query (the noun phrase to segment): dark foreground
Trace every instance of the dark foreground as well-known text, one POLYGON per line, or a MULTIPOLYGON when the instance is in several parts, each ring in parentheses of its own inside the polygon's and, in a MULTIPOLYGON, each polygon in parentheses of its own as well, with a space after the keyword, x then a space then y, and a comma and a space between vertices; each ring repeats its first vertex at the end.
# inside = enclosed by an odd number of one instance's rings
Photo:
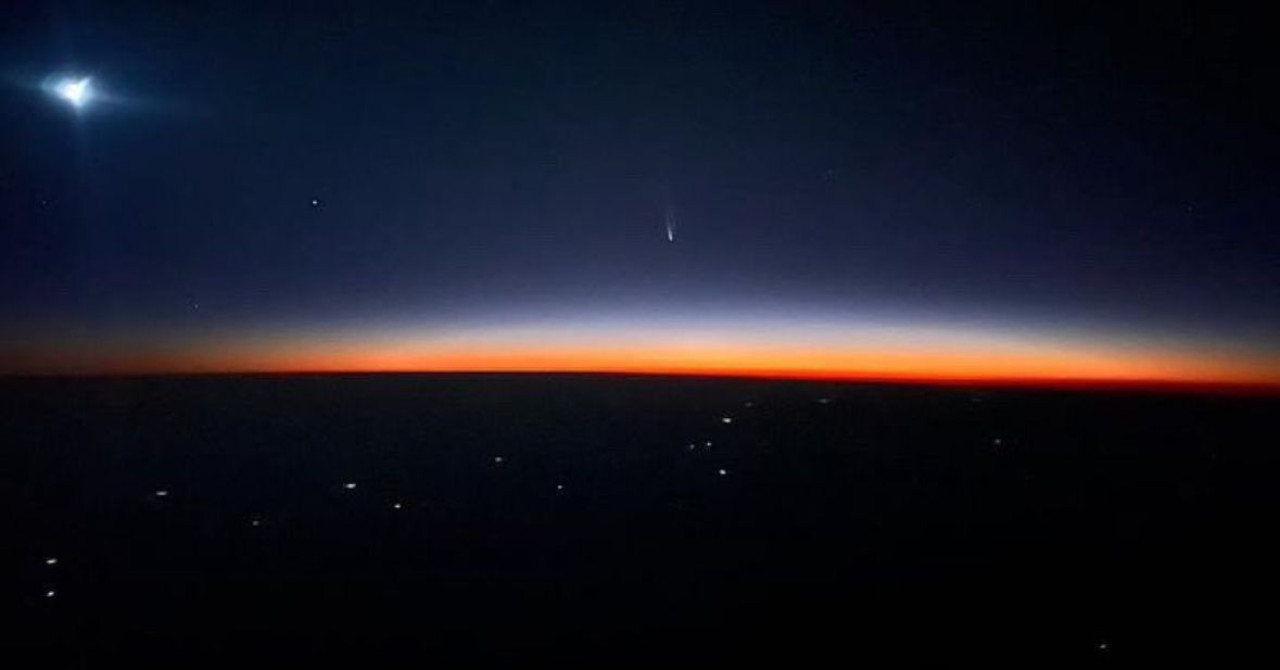
POLYGON ((927 661, 1003 661, 1076 667, 1144 665, 1157 659, 1244 660, 1267 650, 1275 632, 1280 402, 1259 398, 942 389, 718 380, 569 376, 328 376, 0 381, 0 529, 3 533, 2 658, 100 666, 111 657, 144 658, 175 665, 345 659, 371 665, 595 660, 603 662, 874 662, 880 667, 927 661))

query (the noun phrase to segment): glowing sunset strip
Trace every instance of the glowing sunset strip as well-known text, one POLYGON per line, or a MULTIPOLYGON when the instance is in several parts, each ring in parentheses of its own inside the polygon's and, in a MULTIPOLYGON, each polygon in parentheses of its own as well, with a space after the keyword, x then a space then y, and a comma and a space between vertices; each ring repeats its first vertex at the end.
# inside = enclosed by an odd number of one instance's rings
POLYGON ((331 331, 268 332, 264 334, 132 342, 39 346, 20 360, 0 361, 9 371, 47 373, 384 372, 552 372, 678 374, 947 382, 1005 382, 1028 383, 1085 382, 1264 385, 1280 388, 1280 364, 1274 357, 1238 353, 1229 355, 1151 347, 1138 343, 1067 341, 1045 337, 937 329, 827 329, 804 327, 746 330, 612 325, 601 327, 584 324, 574 328, 551 323, 544 326, 416 331, 412 328, 354 329, 331 331))

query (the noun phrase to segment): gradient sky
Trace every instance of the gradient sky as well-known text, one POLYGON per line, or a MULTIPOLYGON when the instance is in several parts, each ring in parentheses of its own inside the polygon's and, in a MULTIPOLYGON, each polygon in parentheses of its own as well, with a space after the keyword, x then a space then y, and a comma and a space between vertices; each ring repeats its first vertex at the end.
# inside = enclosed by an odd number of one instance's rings
POLYGON ((298 370, 607 370, 922 379, 1090 379, 1280 383, 1280 144, 1265 21, 1240 7, 1161 4, 1158 13, 1100 3, 630 3, 584 8, 582 3, 163 3, 78 1, 6 5, 0 41, 0 370, 15 372, 298 370), (55 74, 90 75, 102 98, 78 112, 40 88, 55 74), (676 241, 665 239, 668 211, 677 221, 676 241))

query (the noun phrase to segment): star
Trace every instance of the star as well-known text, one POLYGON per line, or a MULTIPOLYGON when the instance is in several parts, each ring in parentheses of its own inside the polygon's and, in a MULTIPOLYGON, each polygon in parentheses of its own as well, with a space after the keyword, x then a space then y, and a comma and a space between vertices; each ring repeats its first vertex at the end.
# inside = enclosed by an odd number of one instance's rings
POLYGON ((722 423, 727 424, 733 423, 732 422, 732 418, 727 416, 721 418, 722 423))
POLYGON ((167 490, 162 489, 160 490, 155 491, 154 495, 157 497, 167 497, 169 493, 167 490))
POLYGON ((53 84, 52 89, 53 93, 76 109, 82 109, 93 97, 93 90, 91 79, 87 77, 66 77, 60 79, 53 84))
POLYGON ((357 488, 357 483, 353 482, 348 482, 343 485, 344 490, 353 490, 357 488))
POLYGON ((728 473, 726 469, 721 468, 717 471, 719 476, 726 476, 728 473))
POLYGON ((46 558, 44 562, 46 566, 54 566, 58 564, 58 559, 55 557, 46 558))

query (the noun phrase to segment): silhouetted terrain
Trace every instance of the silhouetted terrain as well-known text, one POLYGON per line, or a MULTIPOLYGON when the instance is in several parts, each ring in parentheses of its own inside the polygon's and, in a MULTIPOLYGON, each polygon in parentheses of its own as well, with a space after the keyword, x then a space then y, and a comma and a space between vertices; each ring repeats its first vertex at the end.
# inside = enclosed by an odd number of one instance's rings
POLYGON ((1169 394, 1008 391, 702 379, 510 375, 105 378, 0 381, 0 498, 6 575, 4 657, 94 663, 115 656, 255 662, 263 659, 528 663, 536 660, 848 662, 981 659, 1084 666, 1201 655, 1220 660, 1267 646, 1276 593, 1274 535, 1277 512, 1277 399, 1169 394))

